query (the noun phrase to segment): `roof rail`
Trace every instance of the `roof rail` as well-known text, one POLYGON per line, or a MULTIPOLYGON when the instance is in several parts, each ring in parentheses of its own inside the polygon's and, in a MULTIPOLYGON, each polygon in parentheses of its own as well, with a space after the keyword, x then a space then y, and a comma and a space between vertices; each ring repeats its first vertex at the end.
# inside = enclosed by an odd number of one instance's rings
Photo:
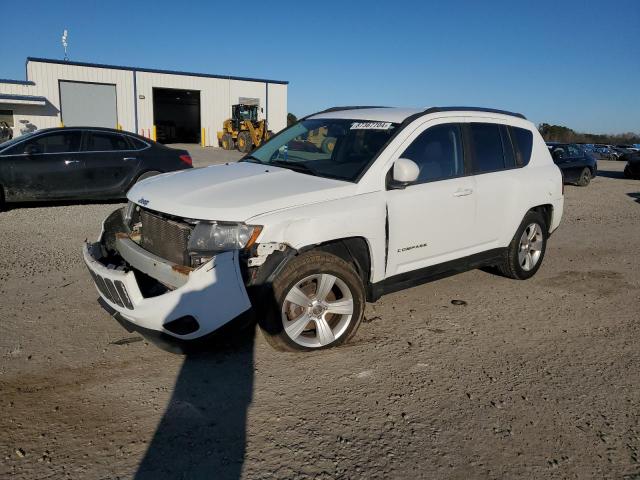
POLYGON ((437 113, 442 112, 465 111, 483 112, 490 113, 496 113, 516 117, 527 120, 523 114, 506 111, 497 109, 477 107, 451 106, 449 107, 431 107, 425 110, 423 114, 437 113))
POLYGON ((335 106, 337 107, 332 107, 316 113, 324 113, 341 111, 348 110, 368 109, 379 108, 388 108, 390 107, 382 106, 335 106))

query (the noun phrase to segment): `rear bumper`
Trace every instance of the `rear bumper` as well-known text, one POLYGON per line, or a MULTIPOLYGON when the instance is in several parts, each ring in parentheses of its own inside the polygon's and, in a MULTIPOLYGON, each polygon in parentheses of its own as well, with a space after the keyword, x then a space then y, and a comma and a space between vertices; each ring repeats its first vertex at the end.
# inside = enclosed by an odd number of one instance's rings
POLYGON ((181 285, 160 295, 144 297, 142 292, 134 268, 129 265, 116 267, 103 257, 103 249, 101 243, 86 243, 83 248, 83 257, 102 300, 120 319, 130 323, 138 329, 157 332, 181 341, 195 340, 210 334, 248 310, 251 305, 241 274, 237 252, 227 252, 217 255, 209 262, 197 269, 183 274, 185 278, 181 285))

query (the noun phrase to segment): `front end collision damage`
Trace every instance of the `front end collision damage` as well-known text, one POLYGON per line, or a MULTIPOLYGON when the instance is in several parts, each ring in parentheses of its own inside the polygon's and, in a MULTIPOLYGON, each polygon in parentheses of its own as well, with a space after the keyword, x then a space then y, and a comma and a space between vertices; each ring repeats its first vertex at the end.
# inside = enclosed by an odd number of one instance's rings
POLYGON ((265 301, 269 285, 276 274, 297 251, 283 244, 275 243, 255 244, 248 253, 235 250, 217 254, 196 268, 170 262, 147 251, 139 245, 139 233, 130 230, 124 219, 125 207, 111 213, 104 222, 99 241, 84 244, 83 257, 99 292, 103 306, 128 330, 135 330, 152 337, 161 334, 164 341, 179 343, 197 340, 207 336, 239 317, 249 313, 253 303, 265 301))

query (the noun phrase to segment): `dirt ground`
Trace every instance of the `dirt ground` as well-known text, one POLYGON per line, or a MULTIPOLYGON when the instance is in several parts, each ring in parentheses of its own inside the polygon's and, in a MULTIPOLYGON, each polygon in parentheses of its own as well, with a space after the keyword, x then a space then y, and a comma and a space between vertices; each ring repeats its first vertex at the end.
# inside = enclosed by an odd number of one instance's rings
MULTIPOLYGON (((559 230, 551 237, 543 267, 533 279, 521 283, 476 270, 384 297, 367 308, 367 319, 352 343, 333 350, 301 355, 277 353, 266 344, 261 334, 221 338, 209 352, 184 356, 169 353, 125 330, 96 304, 97 294, 79 255, 82 240, 98 236, 101 221, 117 204, 84 204, 16 207, 0 215, 0 478, 24 479, 203 478, 213 479, 384 478, 593 478, 640 479, 640 182, 622 178, 622 163, 601 161, 601 175, 588 188, 566 187, 565 215, 559 230), (454 305, 451 300, 464 300, 467 305, 454 305)), ((198 158, 217 157, 214 151, 198 153, 198 158)))

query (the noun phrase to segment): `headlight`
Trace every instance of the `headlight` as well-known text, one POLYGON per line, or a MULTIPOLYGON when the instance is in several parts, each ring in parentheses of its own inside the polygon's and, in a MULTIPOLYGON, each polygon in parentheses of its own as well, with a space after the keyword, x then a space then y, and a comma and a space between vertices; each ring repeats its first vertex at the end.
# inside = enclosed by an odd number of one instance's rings
POLYGON ((196 253, 218 252, 248 248, 254 243, 262 229, 262 226, 253 226, 241 224, 206 223, 202 222, 197 224, 189 240, 188 247, 189 251, 196 253))

